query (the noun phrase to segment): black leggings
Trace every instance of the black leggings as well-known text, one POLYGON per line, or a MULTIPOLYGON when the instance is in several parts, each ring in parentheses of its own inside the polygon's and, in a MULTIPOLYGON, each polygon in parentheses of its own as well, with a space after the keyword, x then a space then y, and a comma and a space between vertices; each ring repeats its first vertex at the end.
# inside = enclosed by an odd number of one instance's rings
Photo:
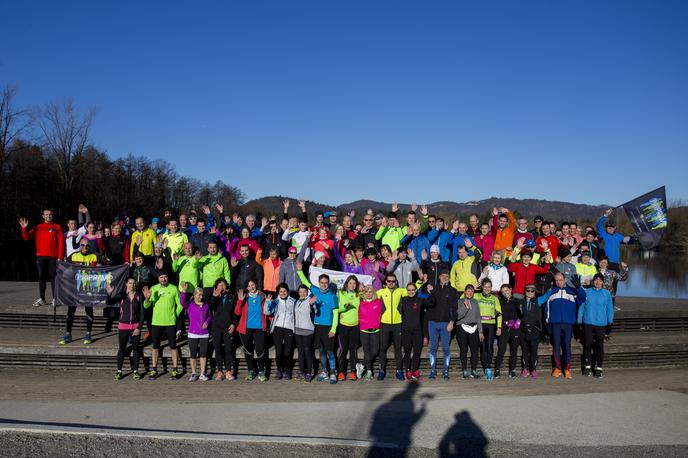
POLYGON ((372 371, 374 361, 378 354, 380 349, 380 331, 376 332, 361 332, 360 337, 364 353, 364 365, 366 370, 372 371))
POLYGON ((234 348, 233 345, 233 336, 226 328, 225 330, 219 329, 213 329, 212 333, 215 361, 217 371, 233 371, 234 348))
POLYGON ((500 370, 503 359, 506 352, 507 344, 508 344, 510 354, 509 357, 509 371, 514 371, 516 367, 518 349, 520 342, 520 329, 513 329, 506 326, 502 328, 502 333, 498 339, 498 353, 496 358, 495 367, 496 370, 500 370))
POLYGON ((119 346, 117 356, 117 370, 121 371, 123 367, 125 352, 131 337, 132 353, 132 361, 131 366, 133 371, 138 371, 140 356, 140 352, 139 345, 140 335, 133 335, 133 330, 118 330, 118 342, 119 346))
POLYGON ((538 361, 538 348, 540 341, 540 331, 536 328, 532 326, 529 326, 530 330, 526 329, 522 327, 521 345, 522 351, 522 365, 523 369, 533 372, 537 369, 538 361))
POLYGON ((246 329, 246 334, 239 334, 244 348, 244 353, 248 370, 254 373, 256 372, 256 360, 257 358, 257 364, 258 372, 264 373, 265 369, 265 332, 261 329, 246 329), (256 358, 254 359, 254 350, 256 354, 256 358))
POLYGON ((602 368, 604 357, 604 350, 605 326, 594 326, 585 324, 584 329, 585 334, 584 343, 584 353, 585 365, 594 368, 602 368))
POLYGON ((346 373, 347 361, 347 351, 349 361, 350 371, 354 373, 357 360, 357 352, 360 338, 359 335, 360 333, 358 325, 354 326, 350 326, 340 325, 338 328, 338 337, 339 341, 338 354, 339 373, 346 373))
MULTIPOLYGON (((66 332, 71 334, 75 315, 77 308, 76 306, 68 306, 67 312, 66 325, 66 332)), ((86 332, 91 334, 92 330, 93 320, 94 320, 93 307, 84 307, 87 318, 86 327, 86 332)))
POLYGON ((208 337, 204 338, 188 338, 189 350, 191 359, 202 358, 207 358, 207 353, 209 341, 208 337))
POLYGON ((467 365, 468 353, 469 347, 471 352, 471 370, 476 371, 478 366, 478 362, 480 350, 480 340, 479 331, 477 330, 471 334, 465 331, 459 323, 457 330, 456 338, 460 348, 460 357, 462 369, 463 371, 467 370, 467 365))
POLYGON ((420 360, 420 354, 422 347, 422 343, 423 337, 421 328, 402 330, 403 354, 403 367, 408 371, 414 372, 419 370, 420 360), (413 356, 411 356, 411 351, 413 351, 413 356))
POLYGON ((401 324, 382 324, 380 334, 380 366, 381 370, 385 371, 387 362, 387 350, 393 342, 395 356, 396 370, 402 370, 402 349, 401 328, 401 324))
POLYGON ((314 356, 313 351, 313 333, 308 335, 295 335, 295 339, 298 350, 300 370, 302 374, 313 374, 313 360, 314 356))
POLYGON ((42 256, 36 257, 39 281, 39 291, 41 299, 45 300, 46 283, 49 281, 51 284, 51 289, 54 299, 54 280, 56 269, 56 258, 42 256))
POLYGON ((275 347, 275 357, 276 369, 280 372, 291 372, 293 359, 294 335, 293 331, 287 328, 279 327, 275 326, 272 332, 272 335, 275 347))
POLYGON ((481 345, 481 361, 483 369, 487 369, 492 367, 492 362, 494 350, 493 341, 496 334, 496 324, 483 324, 483 333, 484 339, 481 345))

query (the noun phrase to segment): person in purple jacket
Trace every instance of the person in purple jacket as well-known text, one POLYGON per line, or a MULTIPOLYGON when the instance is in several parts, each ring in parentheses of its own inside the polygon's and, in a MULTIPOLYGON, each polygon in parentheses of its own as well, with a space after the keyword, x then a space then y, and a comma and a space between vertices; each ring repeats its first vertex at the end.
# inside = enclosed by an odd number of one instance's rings
POLYGON ((368 249, 366 252, 366 258, 361 261, 361 266, 363 270, 363 274, 373 277, 373 286, 376 291, 382 289, 382 282, 385 278, 384 267, 381 262, 378 261, 377 256, 377 252, 373 249, 368 249))
POLYGON ((209 305, 203 301, 203 288, 199 287, 195 288, 193 294, 193 300, 188 301, 184 292, 187 286, 186 282, 181 282, 180 287, 182 292, 180 295, 180 301, 182 306, 186 311, 189 318, 188 339, 190 354, 191 368, 192 372, 189 381, 193 382, 197 380, 205 381, 209 380, 206 374, 207 355, 209 336, 209 329, 211 322, 211 309, 209 305), (200 356, 200 376, 196 373, 197 364, 197 360, 200 356))

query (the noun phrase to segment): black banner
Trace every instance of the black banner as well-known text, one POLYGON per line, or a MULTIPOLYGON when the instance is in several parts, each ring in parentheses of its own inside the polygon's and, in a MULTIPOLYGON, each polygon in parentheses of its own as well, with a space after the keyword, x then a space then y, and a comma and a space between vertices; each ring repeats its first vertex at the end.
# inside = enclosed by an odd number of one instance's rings
POLYGON ((128 265, 94 267, 84 266, 58 261, 55 280, 55 299, 56 305, 78 306, 106 306, 106 285, 111 285, 116 293, 123 289, 128 275, 128 265))
POLYGON ((622 205, 633 226, 636 231, 638 240, 644 249, 650 249, 658 246, 667 227, 668 223, 668 216, 665 187, 663 186, 622 205))

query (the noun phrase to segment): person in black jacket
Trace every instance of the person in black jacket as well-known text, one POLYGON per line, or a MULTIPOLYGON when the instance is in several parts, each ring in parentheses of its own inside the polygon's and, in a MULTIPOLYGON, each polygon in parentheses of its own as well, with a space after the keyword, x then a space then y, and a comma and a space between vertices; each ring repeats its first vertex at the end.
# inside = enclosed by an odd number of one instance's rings
POLYGON ((249 247, 245 245, 240 247, 240 260, 232 260, 231 283, 235 291, 241 289, 245 290, 248 282, 252 280, 257 285, 263 285, 264 276, 262 266, 259 265, 251 255, 251 251, 249 247))
POLYGON ((521 308, 522 318, 521 327, 522 367, 521 377, 528 377, 537 378, 538 347, 541 339, 542 327, 542 314, 541 309, 536 298, 536 288, 534 284, 527 284, 524 289, 525 297, 521 302, 521 308))
POLYGON ((139 346, 140 334, 144 319, 143 307, 144 299, 143 295, 137 291, 136 280, 130 276, 126 282, 124 291, 117 295, 113 296, 114 290, 110 284, 106 285, 107 296, 106 301, 107 305, 119 304, 119 313, 118 336, 119 349, 117 355, 117 371, 115 375, 115 381, 124 378, 122 373, 124 357, 127 345, 131 343, 133 356, 132 363, 133 378, 137 380, 142 379, 138 371, 140 352, 139 346))
POLYGON ((234 369, 234 348, 233 343, 235 326, 233 322, 234 310, 236 303, 236 296, 229 293, 229 287, 225 279, 219 277, 215 282, 213 288, 213 293, 209 303, 213 314, 212 325, 212 335, 216 366, 216 371, 215 380, 220 381, 224 379, 230 381, 235 380, 234 369))
POLYGON ((420 360, 420 353, 422 349, 422 312, 426 304, 426 300, 416 295, 417 289, 414 283, 410 283, 406 286, 408 297, 402 297, 398 305, 398 310, 402 316, 402 328, 403 366, 407 380, 412 381, 418 381, 420 378, 419 370, 420 360), (411 351, 413 351, 413 355, 411 358, 411 351))
POLYGON ((516 366, 518 348, 520 344, 521 330, 521 321, 523 314, 521 309, 522 305, 521 301, 513 296, 511 285, 505 284, 500 287, 500 301, 502 313, 502 331, 498 341, 498 352, 495 363, 495 370, 494 374, 495 378, 500 376, 500 367, 508 344, 510 353, 509 358, 509 378, 515 378, 516 374, 515 370, 516 366))
POLYGON ((430 347, 429 351, 430 367, 431 371, 429 376, 430 380, 436 378, 436 360, 438 344, 438 340, 441 340, 442 344, 444 359, 443 377, 445 380, 449 378, 449 368, 451 356, 449 348, 451 339, 451 333, 448 329, 448 325, 454 315, 450 309, 457 306, 460 296, 458 291, 452 287, 449 281, 449 270, 444 270, 440 272, 440 283, 436 288, 431 285, 425 286, 430 293, 430 301, 426 315, 428 320, 430 347))
POLYGON ((276 250, 279 258, 283 260, 287 257, 287 243, 282 239, 283 233, 278 225, 276 220, 272 219, 268 221, 268 225, 262 229, 262 234, 259 243, 261 247, 262 253, 269 253, 272 249, 276 250))
POLYGON ((216 237, 215 233, 211 233, 206 230, 206 223, 204 219, 199 219, 196 226, 197 230, 194 234, 189 237, 189 240, 193 246, 194 252, 200 251, 202 257, 208 255, 208 243, 216 241, 216 237))

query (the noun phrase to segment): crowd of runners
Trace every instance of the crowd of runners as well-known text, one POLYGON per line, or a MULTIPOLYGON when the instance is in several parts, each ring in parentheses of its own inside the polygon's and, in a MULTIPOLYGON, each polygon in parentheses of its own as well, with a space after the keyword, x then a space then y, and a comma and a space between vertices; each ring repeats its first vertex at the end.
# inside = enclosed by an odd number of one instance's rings
MULTIPOLYGON (((191 380, 234 380, 238 374, 235 351, 242 346, 249 379, 301 379, 306 381, 383 380, 387 377, 389 348, 393 346, 395 379, 420 381, 421 347, 428 346, 429 379, 449 378, 452 338, 458 342, 462 378, 499 378, 504 367, 507 377, 538 377, 538 346, 544 338, 552 344, 552 376, 571 378, 571 346, 574 335, 584 344, 582 374, 602 377, 604 346, 613 322, 616 285, 628 277, 628 266, 620 261, 620 245, 634 242, 617 232, 608 210, 594 226, 581 227, 574 222, 553 223, 538 215, 531 221, 515 217, 507 208, 495 208, 486 222, 471 214, 467 222, 444 220, 415 205, 402 216, 396 203, 386 215, 369 210, 357 220, 355 212, 340 216, 335 211, 308 213, 304 200, 290 215, 290 200, 284 200, 284 216, 258 219, 253 215, 225 214, 221 204, 177 215, 170 212, 150 220, 117 216, 111 224, 94 221, 85 205, 79 205, 77 218, 66 221, 67 231, 53 221, 53 212, 45 209, 42 222, 31 229, 25 217, 19 220, 24 240, 35 239, 40 295, 33 306, 46 305, 47 282, 53 287, 57 259, 86 266, 130 264, 128 280, 120 292, 108 286, 109 326, 117 319, 119 346, 116 379, 122 379, 125 356, 131 349, 133 378, 143 378, 138 366, 145 344, 152 344, 149 378, 156 378, 164 341, 172 356, 171 377, 183 376, 177 345, 182 338, 189 342, 191 380), (274 371, 267 373, 267 350, 274 346, 274 371), (215 370, 207 363, 212 354, 215 370), (294 369, 294 349, 299 361, 294 369)), ((67 307, 66 331, 59 344, 70 344, 76 304, 67 307)), ((82 343, 92 344, 93 307, 86 307, 87 329, 82 343)))

